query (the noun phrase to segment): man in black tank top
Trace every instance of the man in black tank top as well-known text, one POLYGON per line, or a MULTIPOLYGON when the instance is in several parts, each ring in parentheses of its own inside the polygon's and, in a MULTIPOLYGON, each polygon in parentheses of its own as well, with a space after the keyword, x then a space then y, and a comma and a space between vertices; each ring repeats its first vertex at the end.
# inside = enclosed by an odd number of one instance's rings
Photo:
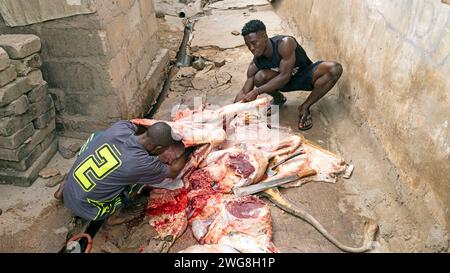
POLYGON ((299 106, 299 121, 298 128, 301 130, 309 130, 313 125, 310 111, 310 107, 319 100, 333 88, 343 73, 343 68, 339 63, 321 61, 314 63, 310 60, 304 50, 293 37, 279 35, 269 39, 266 30, 264 23, 258 20, 252 20, 245 25, 242 31, 243 36, 247 46, 254 56, 247 72, 247 80, 244 86, 237 96, 235 102, 243 101, 247 102, 255 100, 258 96, 265 93, 274 97, 274 104, 282 106, 286 101, 286 97, 280 92, 285 92, 301 90, 306 91, 312 91, 310 95, 304 103, 299 106))

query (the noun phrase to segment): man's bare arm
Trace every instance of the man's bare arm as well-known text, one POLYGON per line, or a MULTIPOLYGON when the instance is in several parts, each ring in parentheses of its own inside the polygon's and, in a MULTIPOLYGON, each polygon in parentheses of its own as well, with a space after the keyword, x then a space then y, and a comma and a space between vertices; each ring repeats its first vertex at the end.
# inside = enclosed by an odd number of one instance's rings
POLYGON ((236 97, 235 101, 233 102, 237 102, 242 101, 247 93, 253 90, 254 86, 254 78, 257 72, 258 72, 258 68, 256 66, 253 61, 252 61, 248 68, 247 73, 247 79, 243 87, 236 97))
POLYGON ((295 40, 290 37, 285 37, 280 43, 278 48, 281 59, 280 66, 280 73, 270 81, 260 87, 256 88, 258 94, 269 93, 275 92, 284 87, 290 80, 295 66, 296 60, 296 56, 295 52, 297 45, 295 40))

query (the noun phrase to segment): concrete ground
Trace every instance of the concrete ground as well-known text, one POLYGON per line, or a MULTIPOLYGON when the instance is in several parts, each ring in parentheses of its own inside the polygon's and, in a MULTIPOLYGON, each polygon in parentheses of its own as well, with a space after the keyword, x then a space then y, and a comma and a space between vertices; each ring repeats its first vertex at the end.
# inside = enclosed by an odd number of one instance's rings
MULTIPOLYGON (((40 253, 44 252, 53 253, 58 252, 65 244, 66 238, 75 227, 75 222, 72 213, 53 198, 53 194, 57 187, 52 188, 45 186, 47 180, 40 177, 34 183, 31 187, 25 188, 9 185, 0 185, 0 208, 3 212, 0 216, 0 252, 27 252, 40 253)), ((70 169, 75 159, 66 160, 58 152, 48 164, 48 167, 52 167, 58 170, 62 173, 70 169)))
MULTIPOLYGON (((362 226, 364 219, 371 218, 381 226, 374 252, 437 252, 447 251, 448 245, 442 243, 444 234, 436 227, 435 237, 424 239, 411 216, 412 212, 404 207, 405 198, 398 189, 398 174, 378 142, 364 122, 353 116, 339 95, 346 88, 339 83, 329 94, 312 108, 314 127, 303 134, 306 138, 339 155, 356 167, 350 180, 341 180, 336 184, 310 183, 299 188, 282 190, 283 194, 294 203, 302 204, 332 234, 343 243, 358 247, 362 239, 362 226)), ((170 90, 154 118, 169 120, 174 107, 179 103, 192 104, 192 97, 201 97, 209 103, 223 105, 231 103, 246 79, 246 70, 252 58, 241 36, 230 33, 240 30, 245 22, 254 18, 261 18, 267 25, 269 34, 291 34, 290 29, 273 10, 270 5, 260 5, 252 7, 225 7, 204 9, 203 13, 197 16, 189 52, 206 60, 206 67, 200 71, 190 67, 173 70, 170 90)), ((52 201, 53 189, 44 188, 42 180, 38 180, 31 188, 23 189, 0 185, 0 208, 4 210, 0 220, 2 252, 12 250, 13 246, 4 247, 3 241, 17 242, 43 236, 60 247, 64 233, 70 225, 71 214, 52 201), (50 216, 59 219, 57 224, 52 224, 53 230, 39 225, 39 219, 50 216)), ((341 252, 307 223, 271 205, 273 224, 274 242, 281 252, 341 252)), ((146 219, 117 227, 103 227, 94 239, 93 252, 137 252, 143 241, 154 235, 146 219)), ((159 18, 161 46, 172 50, 170 55, 173 60, 182 38, 182 20, 168 14, 176 15, 175 11, 169 11, 164 18, 159 18)), ((306 98, 309 93, 301 92, 287 93, 288 103, 280 109, 281 125, 297 128, 297 108, 306 98)), ((173 245, 170 252, 178 252, 196 243, 189 230, 173 245)), ((319 60, 321 56, 315 56, 311 41, 299 41, 312 59, 319 60)), ((69 168, 71 163, 67 161, 60 168, 69 168)), ((51 251, 55 248, 34 248, 38 250, 51 251)), ((157 9, 159 14, 164 13, 164 8, 157 9)), ((58 164, 58 159, 54 159, 50 164, 58 164)))

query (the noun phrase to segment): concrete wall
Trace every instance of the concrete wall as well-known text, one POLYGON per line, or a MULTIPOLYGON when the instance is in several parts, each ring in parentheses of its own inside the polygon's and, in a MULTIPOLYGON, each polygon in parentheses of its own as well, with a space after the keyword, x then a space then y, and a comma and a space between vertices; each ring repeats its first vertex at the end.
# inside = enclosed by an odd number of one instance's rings
POLYGON ((401 186, 397 190, 407 200, 407 204, 424 226, 433 219, 449 227, 450 211, 450 131, 449 127, 450 101, 450 6, 440 0, 330 0, 279 0, 279 12, 296 29, 298 38, 313 42, 316 56, 320 59, 337 61, 343 64, 345 72, 338 86, 339 98, 356 119, 363 120, 368 123, 400 173, 401 186), (434 196, 431 203, 423 201, 430 195, 434 196))
POLYGON ((0 33, 29 33, 38 35, 42 39, 43 72, 55 100, 58 131, 67 136, 84 138, 93 131, 105 128, 112 122, 122 119, 142 116, 148 109, 158 94, 158 87, 164 78, 167 61, 166 51, 160 49, 156 37, 157 26, 152 0, 124 0, 122 1, 97 1, 97 13, 69 17, 22 27, 8 27, 0 20, 0 33))

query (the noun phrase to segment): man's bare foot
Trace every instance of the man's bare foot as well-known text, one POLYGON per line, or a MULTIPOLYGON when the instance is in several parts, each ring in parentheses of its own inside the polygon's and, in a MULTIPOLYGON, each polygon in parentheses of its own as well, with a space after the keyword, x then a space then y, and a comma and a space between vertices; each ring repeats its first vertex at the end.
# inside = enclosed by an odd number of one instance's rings
POLYGON ((299 120, 298 129, 302 131, 306 131, 312 128, 313 127, 313 123, 312 116, 309 109, 307 108, 303 109, 301 106, 299 109, 299 120))
POLYGON ((63 191, 65 183, 65 180, 63 180, 59 186, 59 187, 55 193, 54 194, 54 198, 58 200, 58 201, 62 201, 63 199, 63 191))

